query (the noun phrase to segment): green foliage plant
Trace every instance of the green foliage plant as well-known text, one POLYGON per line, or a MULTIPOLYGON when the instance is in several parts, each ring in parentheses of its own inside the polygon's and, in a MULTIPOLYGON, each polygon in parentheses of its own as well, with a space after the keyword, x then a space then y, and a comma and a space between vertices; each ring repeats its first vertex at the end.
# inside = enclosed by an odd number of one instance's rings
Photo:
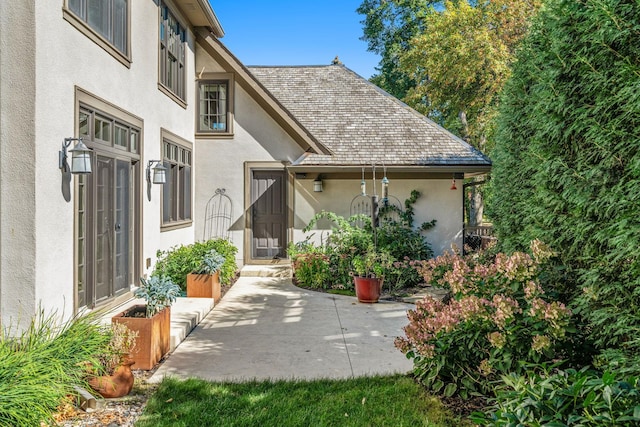
POLYGON ((212 239, 204 242, 196 242, 192 244, 176 246, 164 251, 158 250, 156 254, 157 260, 152 275, 164 275, 169 277, 185 291, 186 289, 186 277, 189 273, 200 270, 206 257, 214 250, 225 259, 224 263, 220 266, 220 280, 222 284, 230 284, 234 278, 238 269, 236 261, 236 256, 238 249, 230 241, 223 239, 212 239))
POLYGON ((373 252, 378 252, 384 259, 384 271, 378 271, 379 275, 385 275, 385 282, 392 288, 411 287, 423 280, 409 263, 414 260, 424 260, 430 258, 433 254, 431 247, 422 233, 435 225, 435 221, 426 222, 417 227, 413 224, 415 213, 413 206, 420 196, 419 192, 414 190, 405 202, 405 208, 401 210, 390 205, 381 207, 381 220, 375 234, 371 224, 371 217, 364 215, 356 215, 346 218, 331 212, 324 211, 315 215, 303 231, 309 233, 320 221, 329 221, 332 225, 331 233, 319 246, 309 242, 310 236, 305 241, 290 245, 288 249, 288 254, 292 260, 295 276, 302 287, 329 289, 335 288, 353 290, 353 281, 354 267, 363 264, 365 258, 373 252))
POLYGON ((224 256, 220 254, 214 249, 213 249, 203 256, 200 266, 196 269, 192 271, 192 273, 199 274, 213 274, 221 269, 227 259, 224 256))
POLYGON ((564 289, 572 294, 571 306, 588 324, 586 330, 599 350, 619 349, 635 360, 636 375, 640 374, 640 249, 639 181, 640 177, 640 104, 638 81, 640 74, 640 45, 637 41, 640 28, 640 2, 624 0, 580 1, 554 0, 545 3, 518 52, 511 79, 505 86, 497 125, 496 148, 491 154, 493 160, 491 216, 503 250, 522 250, 530 240, 537 238, 560 250, 559 261, 564 269, 564 289))
POLYGON ((492 383, 502 375, 512 372, 522 372, 524 363, 541 363, 563 358, 570 334, 575 331, 571 322, 572 312, 562 303, 548 297, 537 279, 543 265, 553 254, 543 243, 534 240, 531 246, 532 255, 520 251, 509 255, 500 252, 492 259, 488 260, 477 254, 462 256, 456 253, 449 253, 431 260, 424 261, 419 268, 426 282, 449 290, 451 297, 448 301, 440 301, 430 297, 416 303, 416 308, 408 312, 409 324, 404 328, 405 336, 396 339, 395 346, 413 360, 415 374, 429 390, 450 396, 458 392, 463 398, 475 393, 490 394, 492 383))
POLYGON ((116 368, 121 365, 124 360, 134 351, 139 333, 128 328, 126 324, 117 322, 112 322, 105 332, 110 338, 109 342, 104 352, 97 355, 101 367, 104 368, 104 372, 98 372, 99 374, 112 375, 116 368))
POLYGON ((372 278, 384 278, 386 273, 392 265, 394 260, 388 252, 384 251, 377 251, 373 246, 364 254, 354 256, 352 260, 353 271, 358 276, 372 278))
POLYGON ((96 314, 77 316, 63 322, 56 313, 46 314, 41 310, 33 318, 26 329, 10 328, 3 328, 0 337, 0 426, 39 426, 41 422, 55 423, 52 418, 58 406, 70 395, 74 395, 74 386, 78 385, 88 387, 86 380, 87 370, 100 369, 101 365, 98 356, 106 351, 110 338, 101 327, 96 314))
POLYGON ((134 292, 135 297, 144 299, 146 303, 146 317, 150 318, 175 302, 181 291, 180 287, 173 282, 169 276, 152 276, 148 279, 140 278, 141 284, 134 292))
POLYGON ((530 426, 630 426, 640 425, 640 381, 638 377, 625 377, 609 371, 599 372, 586 367, 579 370, 573 369, 559 370, 543 365, 527 371, 524 375, 512 373, 502 377, 502 385, 498 387, 497 395, 492 409, 483 413, 476 413, 471 417, 478 425, 505 426, 525 425, 530 426))

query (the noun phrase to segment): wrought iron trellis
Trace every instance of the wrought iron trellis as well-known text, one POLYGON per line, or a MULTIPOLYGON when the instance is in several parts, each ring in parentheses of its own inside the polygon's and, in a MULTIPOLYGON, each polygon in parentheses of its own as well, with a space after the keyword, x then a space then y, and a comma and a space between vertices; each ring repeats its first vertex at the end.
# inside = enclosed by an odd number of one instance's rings
MULTIPOLYGON (((371 215, 374 225, 376 222, 376 218, 379 214, 380 207, 394 207, 391 209, 384 209, 384 214, 386 218, 395 221, 399 220, 402 209, 402 204, 398 198, 388 193, 389 180, 386 176, 386 167, 383 165, 384 174, 381 183, 381 191, 382 199, 378 200, 378 195, 376 187, 376 167, 374 163, 372 166, 372 173, 373 195, 368 195, 366 191, 365 168, 362 166, 362 178, 360 186, 360 193, 352 199, 350 209, 350 216, 361 214, 366 215, 371 215)), ((360 220, 355 222, 357 226, 362 227, 364 223, 360 220)))
POLYGON ((209 200, 206 206, 205 212, 204 225, 203 240, 207 240, 219 238, 231 241, 231 223, 233 215, 233 208, 231 198, 225 194, 226 189, 222 188, 217 188, 214 194, 209 200))

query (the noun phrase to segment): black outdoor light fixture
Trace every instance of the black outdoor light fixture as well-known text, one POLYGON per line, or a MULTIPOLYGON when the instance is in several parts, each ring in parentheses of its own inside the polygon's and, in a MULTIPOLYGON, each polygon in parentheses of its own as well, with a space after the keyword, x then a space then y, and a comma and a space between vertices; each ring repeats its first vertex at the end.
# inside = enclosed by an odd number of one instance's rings
POLYGON ((147 166, 146 170, 147 188, 147 196, 149 201, 151 201, 151 184, 166 184, 166 174, 167 168, 163 166, 160 160, 149 160, 147 166), (153 170, 153 177, 152 179, 151 170, 153 170), (155 166, 151 167, 154 162, 155 166))
POLYGON ((69 202, 71 199, 71 178, 72 174, 86 175, 92 173, 91 158, 91 150, 83 143, 82 138, 64 138, 61 149, 59 152, 59 167, 62 175, 61 190, 65 201, 69 202), (72 149, 68 149, 73 141, 78 141, 72 149), (71 153, 71 166, 69 166, 68 159, 68 153, 71 153))
POLYGON ((318 176, 314 181, 313 183, 314 187, 314 192, 323 192, 323 182, 322 177, 323 176, 319 175, 318 176))

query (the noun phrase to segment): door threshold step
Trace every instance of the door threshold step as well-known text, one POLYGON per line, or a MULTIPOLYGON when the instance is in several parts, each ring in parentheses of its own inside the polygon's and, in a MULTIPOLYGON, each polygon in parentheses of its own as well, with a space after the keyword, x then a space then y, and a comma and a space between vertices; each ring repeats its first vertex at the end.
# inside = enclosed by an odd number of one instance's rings
POLYGON ((292 269, 290 264, 283 264, 281 265, 247 265, 243 266, 240 272, 240 277, 263 277, 286 278, 292 278, 292 269))

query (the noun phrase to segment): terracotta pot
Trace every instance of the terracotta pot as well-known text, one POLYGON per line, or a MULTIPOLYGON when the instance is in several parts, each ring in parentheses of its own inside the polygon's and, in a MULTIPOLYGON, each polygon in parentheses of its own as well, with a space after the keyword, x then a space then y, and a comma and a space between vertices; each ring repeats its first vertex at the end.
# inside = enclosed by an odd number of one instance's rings
POLYGON ((359 302, 366 303, 374 303, 378 302, 381 292, 383 278, 372 278, 366 277, 354 276, 354 282, 356 294, 359 302))
POLYGON ((187 275, 187 297, 196 297, 213 298, 216 303, 221 299, 221 288, 219 278, 219 271, 217 271, 213 274, 197 274, 191 273, 187 275))
POLYGON ((171 320, 170 307, 167 307, 163 310, 150 318, 142 317, 130 317, 131 314, 139 313, 144 313, 147 307, 143 305, 138 305, 113 317, 111 322, 125 323, 130 330, 139 332, 136 341, 135 350, 130 355, 131 359, 135 362, 135 369, 150 370, 170 351, 170 326, 171 320))
POLYGON ((118 366, 112 375, 100 376, 89 379, 89 385, 97 392, 105 398, 113 398, 125 396, 131 392, 134 382, 134 377, 130 367, 135 363, 132 359, 127 359, 119 366, 118 366))

